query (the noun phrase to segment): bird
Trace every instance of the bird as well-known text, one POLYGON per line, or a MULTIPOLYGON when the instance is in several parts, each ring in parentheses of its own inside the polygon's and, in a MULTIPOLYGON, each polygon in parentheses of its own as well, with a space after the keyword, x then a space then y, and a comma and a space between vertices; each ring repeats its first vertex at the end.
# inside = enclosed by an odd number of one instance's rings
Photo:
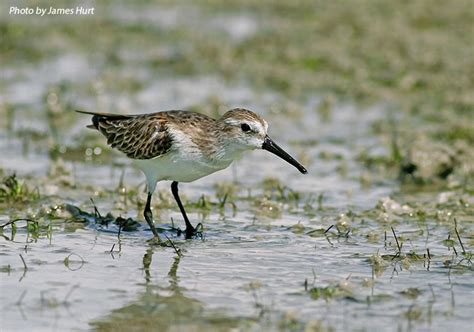
POLYGON ((307 169, 275 143, 268 134, 268 122, 255 113, 245 108, 235 108, 228 111, 218 119, 196 112, 180 110, 161 111, 153 113, 124 115, 120 114, 102 113, 79 110, 77 112, 92 116, 92 123, 86 127, 99 131, 107 140, 107 144, 120 151, 133 160, 133 164, 145 174, 147 188, 147 199, 143 214, 155 238, 161 243, 160 237, 154 223, 151 207, 152 196, 159 181, 171 181, 171 191, 183 217, 186 228, 184 233, 187 240, 197 235, 197 228, 193 227, 187 215, 178 193, 178 186, 180 182, 188 183, 226 168, 244 152, 250 150, 262 149, 272 153, 286 161, 303 174, 307 174, 307 169))

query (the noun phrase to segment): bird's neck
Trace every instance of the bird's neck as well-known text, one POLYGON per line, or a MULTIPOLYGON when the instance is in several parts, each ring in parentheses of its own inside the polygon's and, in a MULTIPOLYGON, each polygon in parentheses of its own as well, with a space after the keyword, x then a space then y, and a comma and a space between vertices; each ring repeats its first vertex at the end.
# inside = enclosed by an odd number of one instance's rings
POLYGON ((216 125, 217 127, 215 133, 218 133, 213 137, 215 149, 213 152, 213 159, 218 160, 224 162, 231 162, 236 159, 240 158, 241 154, 245 151, 245 148, 238 144, 233 140, 229 138, 225 131, 231 129, 218 122, 216 125))
POLYGON ((245 150, 238 146, 230 140, 220 137, 216 138, 216 148, 213 154, 213 159, 225 162, 231 162, 236 159, 240 158, 240 154, 245 150))

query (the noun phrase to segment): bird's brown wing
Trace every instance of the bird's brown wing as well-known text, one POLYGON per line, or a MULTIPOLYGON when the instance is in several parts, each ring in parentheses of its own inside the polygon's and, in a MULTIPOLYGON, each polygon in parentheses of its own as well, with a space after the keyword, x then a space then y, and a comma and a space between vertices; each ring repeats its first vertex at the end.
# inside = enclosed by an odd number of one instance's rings
POLYGON ((151 159, 162 155, 168 152, 172 145, 172 138, 167 129, 165 123, 165 117, 162 112, 140 115, 124 115, 100 113, 79 111, 77 112, 93 115, 92 120, 92 125, 88 126, 89 128, 96 129, 100 132, 107 138, 107 142, 112 148, 116 148, 131 158, 136 159, 151 159))

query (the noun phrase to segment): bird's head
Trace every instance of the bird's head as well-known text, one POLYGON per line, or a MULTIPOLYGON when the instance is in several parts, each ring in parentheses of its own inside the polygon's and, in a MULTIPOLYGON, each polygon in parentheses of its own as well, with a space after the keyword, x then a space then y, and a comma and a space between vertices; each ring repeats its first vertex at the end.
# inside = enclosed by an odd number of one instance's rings
POLYGON ((264 149, 280 157, 298 169, 301 173, 306 174, 307 170, 298 162, 276 144, 267 134, 268 124, 265 120, 250 110, 240 108, 236 108, 225 113, 218 121, 221 126, 228 147, 238 153, 245 150, 264 149))

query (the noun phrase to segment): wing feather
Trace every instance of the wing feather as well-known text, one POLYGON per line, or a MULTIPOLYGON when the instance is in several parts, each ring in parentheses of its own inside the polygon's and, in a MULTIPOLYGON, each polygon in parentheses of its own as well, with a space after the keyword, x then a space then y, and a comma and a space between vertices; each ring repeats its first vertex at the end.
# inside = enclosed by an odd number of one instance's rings
POLYGON ((124 153, 129 157, 135 159, 149 159, 161 156, 169 151, 172 145, 172 138, 166 127, 165 115, 161 112, 151 114, 137 115, 120 115, 99 113, 87 112, 80 112, 93 115, 91 127, 102 133, 107 139, 107 144, 116 149, 124 153))

